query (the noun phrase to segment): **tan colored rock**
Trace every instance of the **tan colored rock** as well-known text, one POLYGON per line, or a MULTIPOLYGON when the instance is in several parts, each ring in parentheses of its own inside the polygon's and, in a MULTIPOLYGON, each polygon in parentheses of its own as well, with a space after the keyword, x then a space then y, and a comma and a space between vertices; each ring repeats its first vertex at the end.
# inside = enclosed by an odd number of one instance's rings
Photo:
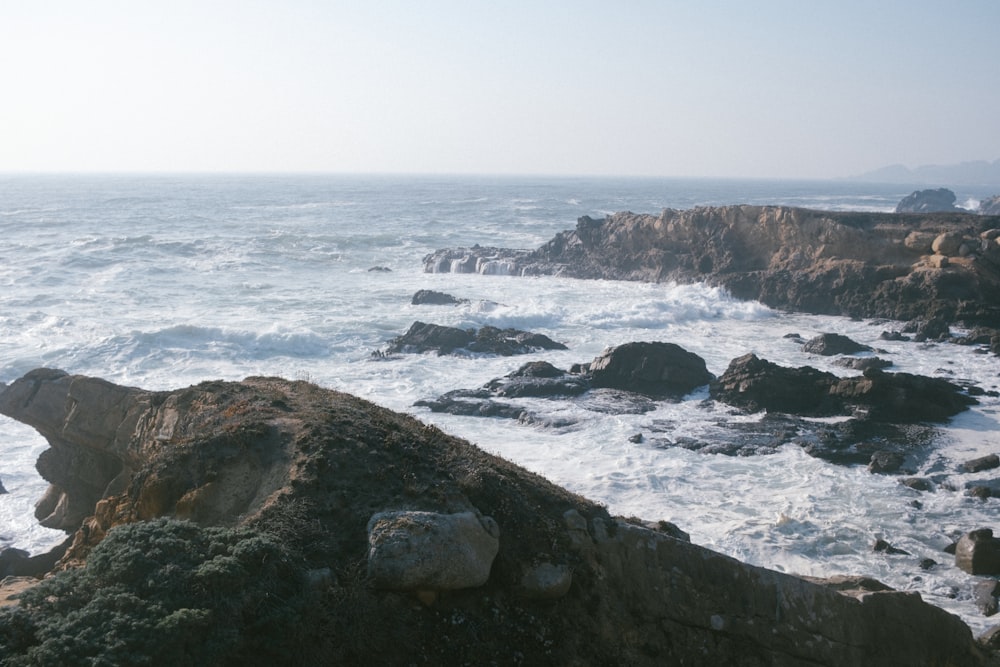
POLYGON ((482 586, 488 580, 493 561, 499 549, 499 529, 491 517, 480 517, 472 512, 454 514, 408 511, 389 511, 373 515, 368 524, 368 572, 374 586, 381 589, 417 591, 431 591, 454 590, 482 586))
POLYGON ((954 256, 959 254, 959 251, 964 240, 963 236, 957 233, 951 232, 946 232, 937 236, 932 243, 931 248, 934 253, 946 256, 954 256))
POLYGON ((931 252, 931 247, 936 237, 935 234, 928 232, 913 231, 908 234, 904 240, 905 247, 921 254, 927 254, 931 252))

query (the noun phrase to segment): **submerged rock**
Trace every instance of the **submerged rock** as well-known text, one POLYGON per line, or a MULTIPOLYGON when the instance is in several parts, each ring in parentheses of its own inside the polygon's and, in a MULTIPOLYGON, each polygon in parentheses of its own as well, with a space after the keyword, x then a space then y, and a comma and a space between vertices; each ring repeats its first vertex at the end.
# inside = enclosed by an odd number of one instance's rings
POLYGON ((413 296, 411 300, 411 305, 458 305, 468 303, 469 299, 460 299, 448 294, 442 292, 431 290, 418 290, 413 296))

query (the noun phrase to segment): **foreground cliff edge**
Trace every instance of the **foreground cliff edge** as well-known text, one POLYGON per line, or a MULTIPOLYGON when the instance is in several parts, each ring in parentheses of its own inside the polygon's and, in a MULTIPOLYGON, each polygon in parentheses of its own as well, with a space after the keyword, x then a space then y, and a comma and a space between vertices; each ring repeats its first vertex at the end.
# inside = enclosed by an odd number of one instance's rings
MULTIPOLYGON (((183 532, 184 525, 138 523, 169 516, 207 526, 251 528, 280 542, 312 602, 298 610, 292 660, 377 664, 485 664, 978 665, 991 663, 964 623, 914 594, 886 590, 876 582, 859 578, 817 583, 746 564, 690 543, 683 532, 670 524, 611 517, 604 508, 435 428, 352 396, 301 382, 255 377, 239 382, 208 382, 175 391, 152 392, 40 368, 0 390, 0 412, 34 427, 50 442, 37 467, 52 487, 37 507, 40 521, 72 534, 72 542, 55 569, 70 572, 89 569, 88 555, 132 524, 183 532)), ((177 618, 213 619, 211 610, 164 609, 157 633, 187 632, 177 618)), ((252 637, 239 635, 221 662, 273 662, 276 656, 247 653, 252 637)), ((189 633, 179 638, 195 663, 199 646, 189 633)), ((258 606, 241 621, 251 628, 258 606)))

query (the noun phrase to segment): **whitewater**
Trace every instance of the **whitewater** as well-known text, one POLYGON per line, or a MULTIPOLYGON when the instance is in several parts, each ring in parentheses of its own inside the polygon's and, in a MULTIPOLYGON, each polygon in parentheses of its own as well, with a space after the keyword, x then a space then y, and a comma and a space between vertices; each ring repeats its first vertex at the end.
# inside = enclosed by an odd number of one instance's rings
MULTIPOLYGON (((456 388, 473 389, 537 359, 562 367, 591 360, 607 347, 633 341, 671 341, 705 358, 709 371, 719 376, 734 358, 748 352, 786 366, 809 365, 842 375, 855 373, 802 350, 786 334, 840 333, 883 350, 895 370, 973 382, 990 391, 999 388, 1000 360, 966 346, 883 341, 878 335, 901 324, 783 313, 706 286, 425 273, 422 258, 435 249, 457 246, 537 247, 584 215, 730 204, 780 204, 832 210, 889 211, 915 187, 833 182, 725 181, 648 179, 213 175, 115 176, 0 175, 0 382, 7 383, 42 365, 147 389, 173 389, 209 380, 274 374, 348 392, 440 427, 607 506, 611 513, 672 521, 691 534, 692 541, 754 564, 801 575, 864 574, 922 597, 962 617, 977 632, 991 626, 972 601, 973 578, 955 568, 943 549, 964 532, 983 527, 999 528, 1000 500, 968 498, 963 484, 992 475, 957 475, 961 462, 1000 450, 999 398, 981 397, 980 404, 939 428, 915 475, 952 474, 957 484, 924 494, 901 486, 897 478, 824 462, 788 442, 769 455, 733 457, 631 438, 667 424, 669 440, 725 441, 737 437, 731 425, 762 419, 711 403, 706 388, 645 414, 610 414, 575 403, 521 399, 526 408, 565 417, 569 426, 557 428, 508 420, 435 414, 413 404, 456 388), (371 357, 417 320, 466 328, 488 325, 531 330, 566 344, 569 350, 513 357, 404 355, 382 360, 371 357), (413 306, 410 298, 419 289, 435 289, 469 301, 457 306, 413 306), (889 555, 872 551, 878 538, 912 554, 889 555), (926 557, 938 562, 928 570, 919 565, 926 557)), ((31 428, 0 416, 0 480, 9 493, 0 496, 0 546, 42 552, 65 535, 39 527, 32 511, 47 486, 33 467, 46 442, 31 428)), ((975 202, 996 192, 956 191, 959 201, 975 202)))

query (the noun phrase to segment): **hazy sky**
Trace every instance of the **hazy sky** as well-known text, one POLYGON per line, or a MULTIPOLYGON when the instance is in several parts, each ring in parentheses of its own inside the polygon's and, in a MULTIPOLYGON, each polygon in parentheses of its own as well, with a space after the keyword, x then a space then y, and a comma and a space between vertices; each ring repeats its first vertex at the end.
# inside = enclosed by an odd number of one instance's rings
POLYGON ((426 173, 561 174, 824 178, 856 174, 893 163, 914 166, 1000 158, 1000 0, 787 0, 599 0, 241 1, 9 0, 0 4, 0 171, 304 171, 426 173))

